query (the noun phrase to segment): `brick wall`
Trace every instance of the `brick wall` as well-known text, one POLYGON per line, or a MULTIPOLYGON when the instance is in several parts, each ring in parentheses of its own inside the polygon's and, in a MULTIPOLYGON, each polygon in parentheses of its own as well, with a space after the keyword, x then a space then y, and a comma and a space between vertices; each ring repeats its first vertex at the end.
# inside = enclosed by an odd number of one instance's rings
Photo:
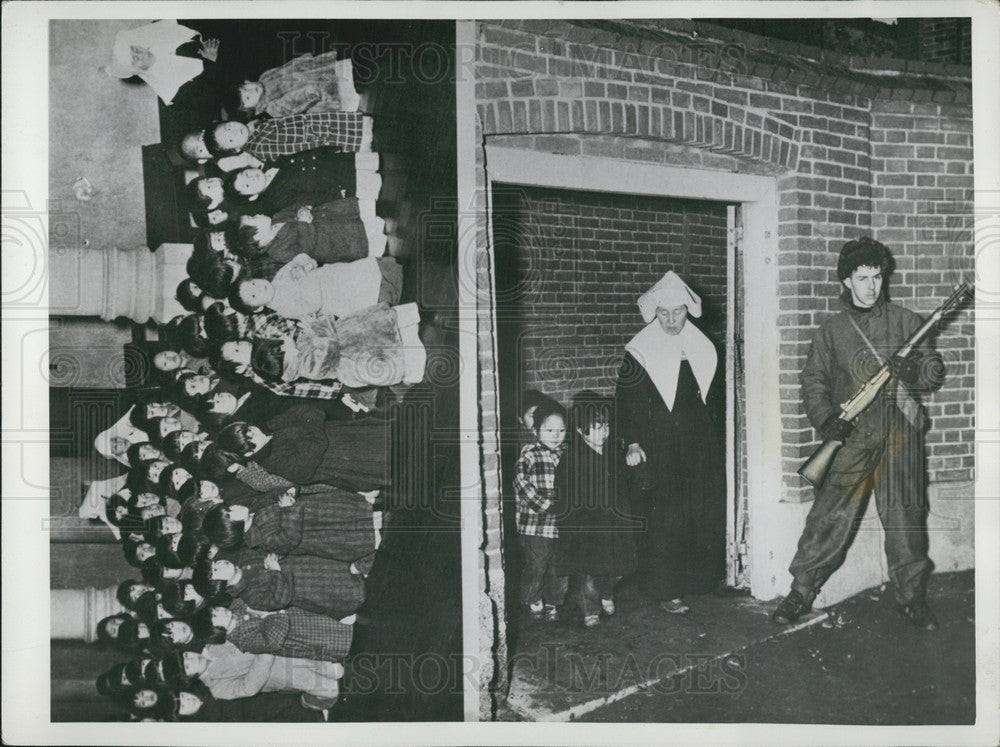
POLYGON ((625 343, 644 325, 635 300, 671 268, 683 277, 703 298, 703 317, 696 323, 724 348, 726 311, 726 205, 718 203, 568 190, 519 187, 493 190, 494 237, 498 265, 517 267, 509 289, 498 286, 498 308, 502 319, 508 311, 516 312, 520 331, 515 350, 501 351, 501 361, 515 355, 519 390, 535 387, 567 405, 573 393, 586 388, 613 395, 625 343))
MULTIPOLYGON (((926 316, 955 285, 973 275, 974 259, 970 252, 974 226, 971 111, 935 105, 895 102, 874 102, 872 108, 872 235, 896 250, 898 282, 893 285, 893 298, 926 316)), ((924 400, 933 425, 928 434, 928 466, 933 482, 969 482, 973 477, 975 392, 973 310, 968 308, 951 319, 938 336, 936 346, 946 361, 948 376, 943 388, 924 400)))
POLYGON ((921 59, 931 62, 971 63, 971 19, 965 18, 917 18, 918 26, 917 34, 918 52, 921 59))

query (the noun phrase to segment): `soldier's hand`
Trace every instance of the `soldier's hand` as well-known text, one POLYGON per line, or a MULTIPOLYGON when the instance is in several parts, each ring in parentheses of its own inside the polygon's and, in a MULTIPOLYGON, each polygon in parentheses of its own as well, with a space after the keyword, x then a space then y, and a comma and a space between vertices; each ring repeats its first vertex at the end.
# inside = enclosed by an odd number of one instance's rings
POLYGON ((642 462, 645 462, 647 458, 645 453, 638 443, 633 443, 628 447, 625 459, 628 466, 632 467, 636 466, 642 462))
POLYGON ((277 554, 275 553, 270 553, 264 557, 263 564, 266 570, 279 571, 281 570, 277 554))
POLYGON ((851 423, 843 419, 837 414, 830 416, 822 425, 819 430, 821 436, 824 441, 833 440, 842 442, 846 441, 853 429, 851 423))
POLYGON ((922 357, 920 353, 914 351, 909 355, 905 357, 895 355, 890 358, 889 363, 893 375, 906 383, 911 385, 916 383, 919 377, 920 371, 920 362, 922 357))

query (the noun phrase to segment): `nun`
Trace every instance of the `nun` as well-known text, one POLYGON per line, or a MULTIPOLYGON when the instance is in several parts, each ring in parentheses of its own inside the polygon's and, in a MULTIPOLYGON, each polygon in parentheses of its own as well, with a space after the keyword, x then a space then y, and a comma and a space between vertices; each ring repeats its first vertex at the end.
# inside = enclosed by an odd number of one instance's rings
POLYGON ((645 536, 641 537, 637 578, 640 588, 670 614, 684 614, 690 610, 683 597, 715 591, 725 576, 725 500, 726 492, 723 429, 718 421, 724 394, 724 377, 718 374, 718 354, 714 344, 688 317, 701 317, 701 300, 679 276, 670 271, 637 301, 646 326, 627 343, 615 394, 617 434, 626 451, 626 471, 632 486, 634 505, 646 522, 645 536))
POLYGON ((171 105, 182 86, 202 74, 204 68, 203 61, 213 62, 217 59, 219 44, 217 40, 198 40, 199 33, 172 20, 161 20, 135 28, 119 31, 116 35, 112 49, 112 60, 103 70, 113 78, 126 79, 137 76, 149 85, 166 105, 171 105))
POLYGON ((95 438, 94 445, 96 451, 107 459, 117 460, 127 468, 131 466, 128 461, 127 454, 129 447, 135 444, 149 441, 148 434, 134 425, 131 420, 132 413, 136 405, 132 405, 128 410, 114 425, 102 432, 95 438))

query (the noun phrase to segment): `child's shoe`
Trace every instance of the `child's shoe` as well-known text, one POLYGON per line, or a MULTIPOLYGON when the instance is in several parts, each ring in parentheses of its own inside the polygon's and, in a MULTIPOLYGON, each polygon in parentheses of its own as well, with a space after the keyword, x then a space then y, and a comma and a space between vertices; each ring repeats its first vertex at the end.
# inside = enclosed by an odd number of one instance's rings
POLYGON ((542 600, 529 605, 529 613, 532 619, 539 620, 544 617, 544 606, 542 600))
POLYGON ((544 615, 545 619, 549 622, 555 622, 559 620, 559 613, 558 609, 556 605, 545 605, 544 611, 544 615))
POLYGON ((610 616, 615 614, 616 608, 613 599, 602 599, 601 603, 603 611, 606 615, 610 616))
POLYGON ((583 620, 583 623, 585 627, 589 628, 597 626, 600 622, 599 615, 594 614, 592 615, 586 615, 583 620))

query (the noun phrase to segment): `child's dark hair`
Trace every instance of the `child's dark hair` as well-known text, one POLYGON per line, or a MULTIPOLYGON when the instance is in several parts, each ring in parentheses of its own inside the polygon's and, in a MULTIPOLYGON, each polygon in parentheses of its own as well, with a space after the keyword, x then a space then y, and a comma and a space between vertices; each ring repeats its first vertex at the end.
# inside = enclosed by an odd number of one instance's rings
POLYGON ((182 463, 181 466, 193 475, 194 479, 185 481, 177 492, 176 499, 183 505, 196 498, 198 493, 199 480, 193 471, 182 463))
MULTIPOLYGON (((165 468, 160 476, 159 485, 161 494, 177 499, 179 489, 174 488, 172 482, 174 474, 179 470, 184 468, 178 464, 173 464, 165 468)), ((191 480, 195 478, 192 476, 187 479, 191 480)))
POLYGON ((158 539, 155 545, 156 553, 156 557, 163 567, 177 569, 182 568, 186 565, 180 557, 177 551, 173 549, 173 535, 164 535, 158 539))
POLYGON ((210 721, 219 720, 217 702, 208 687, 197 677, 184 684, 176 687, 173 693, 174 707, 171 720, 182 721, 210 721), (196 713, 188 715, 179 714, 181 692, 185 692, 195 695, 201 701, 202 705, 196 713))
POLYGON ((142 561, 139 560, 137 555, 139 547, 143 544, 148 544, 143 541, 125 537, 122 541, 123 552, 126 560, 130 565, 136 568, 140 568, 142 561))
MULTIPOLYGON (((213 349, 209 357, 209 362, 212 367, 222 378, 233 379, 241 376, 239 369, 241 364, 235 362, 224 358, 223 354, 221 345, 213 349)), ((244 338, 240 338, 229 342, 239 342, 244 340, 244 338)))
POLYGON ((228 201, 234 204, 244 206, 251 201, 252 195, 245 195, 237 190, 235 185, 236 179, 244 172, 256 168, 252 166, 246 166, 234 170, 225 175, 223 179, 224 191, 225 196, 228 201))
MULTIPOLYGON (((105 502, 105 510, 108 521, 117 527, 122 525, 124 517, 118 519, 117 510, 120 508, 124 508, 127 516, 129 502, 133 491, 131 487, 127 487, 120 491, 115 493, 108 497, 105 502)), ((126 478, 127 483, 133 472, 130 471, 126 478)))
POLYGON ((133 691, 132 696, 140 690, 148 690, 154 692, 158 698, 153 705, 140 708, 129 698, 127 705, 132 716, 137 719, 144 719, 151 718, 159 721, 168 719, 172 716, 175 706, 175 700, 172 692, 165 688, 148 684, 133 691))
POLYGON ((243 123, 247 123, 255 113, 242 107, 240 90, 243 84, 241 83, 227 86, 221 97, 221 104, 227 115, 229 121, 238 121, 243 123))
POLYGON ((180 347, 190 356, 199 358, 207 356, 211 348, 211 344, 204 333, 202 314, 189 314, 178 321, 175 330, 176 340, 180 347))
POLYGON ((180 461, 181 451, 179 444, 183 433, 193 433, 182 428, 169 434, 162 439, 162 450, 166 458, 176 463, 180 461))
POLYGON ((242 284, 253 279, 249 273, 244 270, 232 283, 228 299, 230 304, 234 310, 248 316, 258 311, 261 307, 251 307, 244 301, 240 294, 242 284))
POLYGON ((184 133, 181 138, 177 141, 175 150, 176 154, 184 163, 197 165, 199 160, 198 158, 185 153, 184 146, 186 141, 191 140, 199 139, 203 140, 203 130, 193 130, 184 133))
MULTIPOLYGON (((164 579, 164 571, 165 567, 156 555, 155 555, 142 562, 140 569, 143 579, 147 583, 152 585, 157 589, 162 588, 163 582, 168 579, 164 579)), ((168 535, 163 535, 157 541, 156 545, 168 535)))
POLYGON ((210 228, 196 233, 193 239, 193 254, 218 253, 211 247, 211 234, 215 233, 219 233, 223 234, 225 246, 228 251, 233 254, 238 254, 237 250, 239 243, 237 229, 235 226, 223 224, 222 226, 215 228, 210 228))
POLYGON ((185 410, 191 411, 195 407, 196 397, 188 394, 186 390, 186 382, 199 374, 193 370, 179 371, 173 383, 173 396, 185 410))
POLYGON ((181 651, 172 651, 164 654, 159 661, 159 667, 162 671, 164 680, 171 685, 185 685, 189 679, 185 674, 183 654, 185 653, 181 651))
POLYGON ((225 225, 232 218, 232 208, 225 200, 220 205, 210 211, 200 210, 191 210, 190 214, 196 226, 203 229, 207 229, 218 228, 225 225), (215 213, 222 212, 225 216, 221 221, 213 222, 210 217, 210 213, 215 213))
MULTIPOLYGON (((150 628, 150 637, 151 641, 155 641, 155 648, 159 651, 189 651, 193 650, 200 651, 204 646, 204 642, 195 634, 190 642, 183 644, 177 644, 173 640, 167 625, 176 620, 171 619, 167 620, 157 620, 150 628)), ((192 633, 194 633, 193 626, 192 627, 192 633)))
POLYGON ((149 442, 162 451, 163 449, 163 437, 160 433, 160 424, 164 421, 166 416, 157 416, 148 420, 148 429, 147 434, 149 438, 149 442))
MULTIPOLYGON (((139 626, 142 621, 130 617, 129 619, 123 621, 119 629, 117 641, 120 646, 129 649, 142 649, 146 644, 147 639, 139 637, 139 626)), ((155 595, 144 595, 141 599, 150 601, 142 601, 140 606, 153 602, 155 607, 155 595)))
POLYGON ((195 600, 185 599, 185 589, 190 586, 203 597, 206 597, 191 580, 173 580, 164 583, 161 593, 161 603, 166 611, 178 619, 187 619, 199 609, 206 604, 206 599, 195 600))
POLYGON ((541 426, 548 418, 554 415, 560 416, 565 423, 566 417, 566 413, 563 407, 553 400, 550 402, 541 402, 537 407, 534 413, 533 420, 533 431, 538 434, 541 426))
MULTIPOLYGON (((157 462, 166 460, 157 459, 144 461, 129 471, 126 477, 126 486, 133 492, 154 491, 158 490, 158 483, 151 480, 149 474, 153 465, 157 462)), ((125 498, 126 507, 130 496, 125 498)))
POLYGON ((224 256, 220 253, 210 251, 191 255, 187 264, 187 270, 190 277, 211 297, 220 299, 228 297, 231 286, 238 273, 231 263, 226 261, 224 256))
MULTIPOLYGON (((133 587, 142 583, 132 579, 128 579, 121 582, 118 586, 116 592, 116 599, 125 609, 135 610, 135 604, 130 597, 131 591, 133 587)), ((153 594, 152 590, 142 593, 142 596, 153 594)))
MULTIPOLYGON (((226 342, 238 340, 241 336, 239 320, 235 313, 230 313, 222 302, 215 302, 205 312, 205 328, 206 334, 216 348, 226 342)), ((240 280, 236 277, 231 288, 236 289, 240 280)), ((234 304, 233 309, 242 313, 246 313, 234 304)))
POLYGON ((216 134, 219 127, 226 123, 223 121, 216 121, 205 127, 204 141, 206 146, 211 154, 216 158, 236 154, 240 152, 241 148, 226 148, 220 145, 217 140, 216 134))
MULTIPOLYGON (((179 338, 178 330, 180 322, 189 314, 179 314, 170 319, 168 322, 159 327, 159 334, 164 343, 163 350, 173 351, 178 353, 182 353, 179 338)), ((170 372, 165 372, 168 376, 170 372)))
POLYGON ((243 543, 245 521, 240 520, 233 520, 224 513, 228 508, 222 503, 213 506, 203 515, 202 530, 207 537, 221 549, 228 549, 240 547, 243 543))
POLYGON ((129 414, 129 422, 135 427, 143 431, 147 431, 149 418, 147 415, 146 406, 144 403, 137 403, 131 410, 129 414))
POLYGON ((170 517, 164 515, 155 517, 145 522, 144 533, 150 543, 155 545, 161 537, 167 534, 164 530, 164 521, 172 517, 170 517))
POLYGON ((126 663, 122 662, 112 666, 107 670, 98 676, 96 683, 96 688, 99 694, 106 697, 119 697, 135 685, 129 680, 129 686, 122 683, 122 676, 126 668, 126 663))
POLYGON ((206 412, 200 416, 203 424, 207 431, 211 434, 217 433, 223 427, 229 423, 233 415, 213 412, 206 412))
POLYGON ((98 622, 96 630, 97 641, 106 644, 114 644, 119 642, 120 638, 121 626, 127 620, 132 622, 132 617, 127 613, 122 612, 107 616, 103 618, 98 622), (113 637, 109 634, 106 628, 107 624, 116 620, 120 623, 117 635, 113 637))
POLYGON ((196 590, 207 599, 215 601, 227 596, 228 583, 224 580, 212 578, 212 560, 206 557, 197 562, 194 567, 192 581, 196 590))
POLYGON ((284 362, 283 339, 256 338, 252 342, 251 367, 262 378, 277 382, 282 380, 284 362))
MULTIPOLYGON (((211 204, 211 199, 199 191, 200 185, 206 180, 213 177, 203 177, 199 176, 191 180, 185 187, 186 199, 191 212, 203 212, 208 211, 211 204)), ((207 131, 206 133, 206 143, 207 141, 207 131)))
POLYGON ((217 435, 216 442, 219 448, 231 453, 242 455, 255 450, 255 446, 249 436, 249 425, 244 421, 236 421, 222 428, 217 435))
POLYGON ((139 658, 130 660, 124 664, 124 675, 133 686, 137 687, 141 687, 145 685, 154 685, 159 684, 153 660, 149 658, 139 658))
POLYGON ((242 466, 241 458, 234 454, 220 447, 218 443, 214 442, 203 451, 200 463, 202 474, 211 480, 221 480, 231 476, 230 468, 235 464, 242 466))
POLYGON ((532 407, 536 408, 544 403, 555 405, 559 405, 553 398, 535 389, 528 389, 523 392, 521 396, 521 402, 520 413, 523 414, 532 407))
POLYGON ((255 257, 263 253, 266 247, 258 238, 258 228, 254 226, 240 224, 237 229, 238 243, 241 256, 248 257, 255 257))
MULTIPOLYGON (((181 453, 180 463, 186 469, 194 475, 199 476, 203 473, 200 458, 196 456, 199 446, 199 441, 194 441, 186 446, 181 453)), ((178 497, 182 503, 187 500, 184 491, 187 486, 186 483, 178 493, 178 497)), ((199 415, 199 418, 203 425, 207 423, 204 415, 199 415)))
POLYGON ((211 644, 220 644, 225 642, 226 638, 226 629, 220 626, 214 625, 212 621, 212 611, 213 607, 223 606, 216 604, 211 604, 204 607, 194 614, 190 619, 189 623, 195 636, 206 643, 211 644))
POLYGON ((163 496, 153 491, 138 491, 133 493, 128 502, 129 513, 137 515, 140 513, 141 509, 138 504, 144 495, 152 494, 156 496, 160 504, 165 506, 165 502, 163 496))
POLYGON ((189 531, 185 529, 177 549, 177 554, 185 566, 194 567, 201 559, 209 558, 213 543, 200 529, 200 523, 198 529, 189 531))
POLYGON ((176 289, 175 296, 177 300, 185 310, 194 313, 199 313, 202 309, 202 299, 205 294, 191 278, 187 277, 180 281, 176 289))
POLYGON ((153 461, 157 458, 155 457, 152 459, 143 459, 140 455, 143 446, 148 444, 145 442, 131 444, 126 453, 126 458, 129 463, 130 468, 135 468, 144 462, 153 461))

